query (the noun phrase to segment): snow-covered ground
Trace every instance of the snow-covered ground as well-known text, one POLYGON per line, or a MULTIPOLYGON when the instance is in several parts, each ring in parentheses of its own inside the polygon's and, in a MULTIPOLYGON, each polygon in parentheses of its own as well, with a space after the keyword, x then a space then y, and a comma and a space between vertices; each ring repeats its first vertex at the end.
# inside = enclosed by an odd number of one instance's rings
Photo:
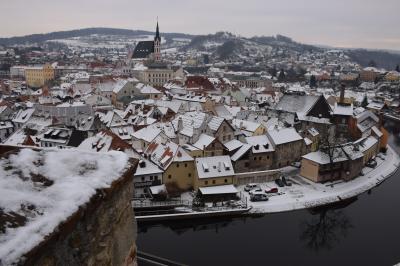
MULTIPOLYGON (((248 204, 253 208, 249 211, 252 213, 271 213, 289 211, 313 207, 335 202, 345 199, 351 198, 360 194, 376 186, 392 175, 400 167, 400 156, 390 148, 389 148, 384 158, 384 160, 378 157, 376 158, 378 165, 374 169, 366 167, 363 170, 364 175, 360 176, 353 180, 348 182, 340 181, 330 182, 322 184, 313 182, 298 175, 299 169, 292 167, 288 167, 284 169, 284 173, 293 185, 289 187, 278 188, 281 195, 272 195, 268 201, 258 202, 250 202, 248 193, 243 191, 244 186, 237 187, 248 199, 248 204)), ((275 182, 261 184, 262 189, 277 187, 275 182)))

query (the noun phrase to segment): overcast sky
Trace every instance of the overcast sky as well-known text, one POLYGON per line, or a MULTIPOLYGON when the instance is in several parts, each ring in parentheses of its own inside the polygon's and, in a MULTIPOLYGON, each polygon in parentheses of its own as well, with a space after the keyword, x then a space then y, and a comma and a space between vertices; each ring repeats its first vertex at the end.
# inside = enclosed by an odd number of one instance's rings
POLYGON ((198 34, 214 33, 221 30, 229 31, 243 36, 284 34, 300 42, 345 47, 383 48, 400 50, 400 0, 245 0, 109 0, 0 0, 0 36, 5 37, 89 27, 111 27, 133 29, 154 30, 156 17, 159 17, 161 32, 180 32, 198 34))

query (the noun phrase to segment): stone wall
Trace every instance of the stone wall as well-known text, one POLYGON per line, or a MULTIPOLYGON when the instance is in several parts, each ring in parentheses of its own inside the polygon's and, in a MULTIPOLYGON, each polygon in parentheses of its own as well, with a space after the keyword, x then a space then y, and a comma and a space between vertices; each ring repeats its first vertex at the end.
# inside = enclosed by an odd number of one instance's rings
POLYGON ((47 266, 58 265, 136 265, 136 246, 135 244, 137 232, 136 223, 132 206, 131 201, 133 193, 133 186, 132 177, 137 165, 137 160, 131 160, 132 166, 120 179, 114 182, 110 188, 97 191, 88 204, 80 207, 78 211, 62 224, 38 246, 26 254, 24 262, 20 265, 45 265, 47 266))

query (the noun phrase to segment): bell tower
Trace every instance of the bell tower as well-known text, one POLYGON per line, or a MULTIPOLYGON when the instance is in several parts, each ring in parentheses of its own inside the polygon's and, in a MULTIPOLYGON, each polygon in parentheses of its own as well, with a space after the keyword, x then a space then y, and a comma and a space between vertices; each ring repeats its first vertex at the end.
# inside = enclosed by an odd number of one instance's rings
POLYGON ((161 59, 161 37, 159 31, 158 17, 157 19, 156 34, 154 38, 154 57, 155 61, 160 61, 161 59))

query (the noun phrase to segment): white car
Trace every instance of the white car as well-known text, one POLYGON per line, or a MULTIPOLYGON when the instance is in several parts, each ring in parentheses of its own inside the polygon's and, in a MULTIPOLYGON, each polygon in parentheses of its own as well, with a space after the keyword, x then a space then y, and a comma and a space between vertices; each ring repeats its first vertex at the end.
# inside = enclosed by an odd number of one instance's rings
POLYGON ((244 188, 244 191, 248 192, 255 189, 260 187, 259 185, 254 183, 249 183, 251 184, 247 184, 244 188))
POLYGON ((264 192, 263 191, 261 187, 259 186, 255 188, 250 191, 249 190, 249 195, 253 195, 256 194, 264 192))

